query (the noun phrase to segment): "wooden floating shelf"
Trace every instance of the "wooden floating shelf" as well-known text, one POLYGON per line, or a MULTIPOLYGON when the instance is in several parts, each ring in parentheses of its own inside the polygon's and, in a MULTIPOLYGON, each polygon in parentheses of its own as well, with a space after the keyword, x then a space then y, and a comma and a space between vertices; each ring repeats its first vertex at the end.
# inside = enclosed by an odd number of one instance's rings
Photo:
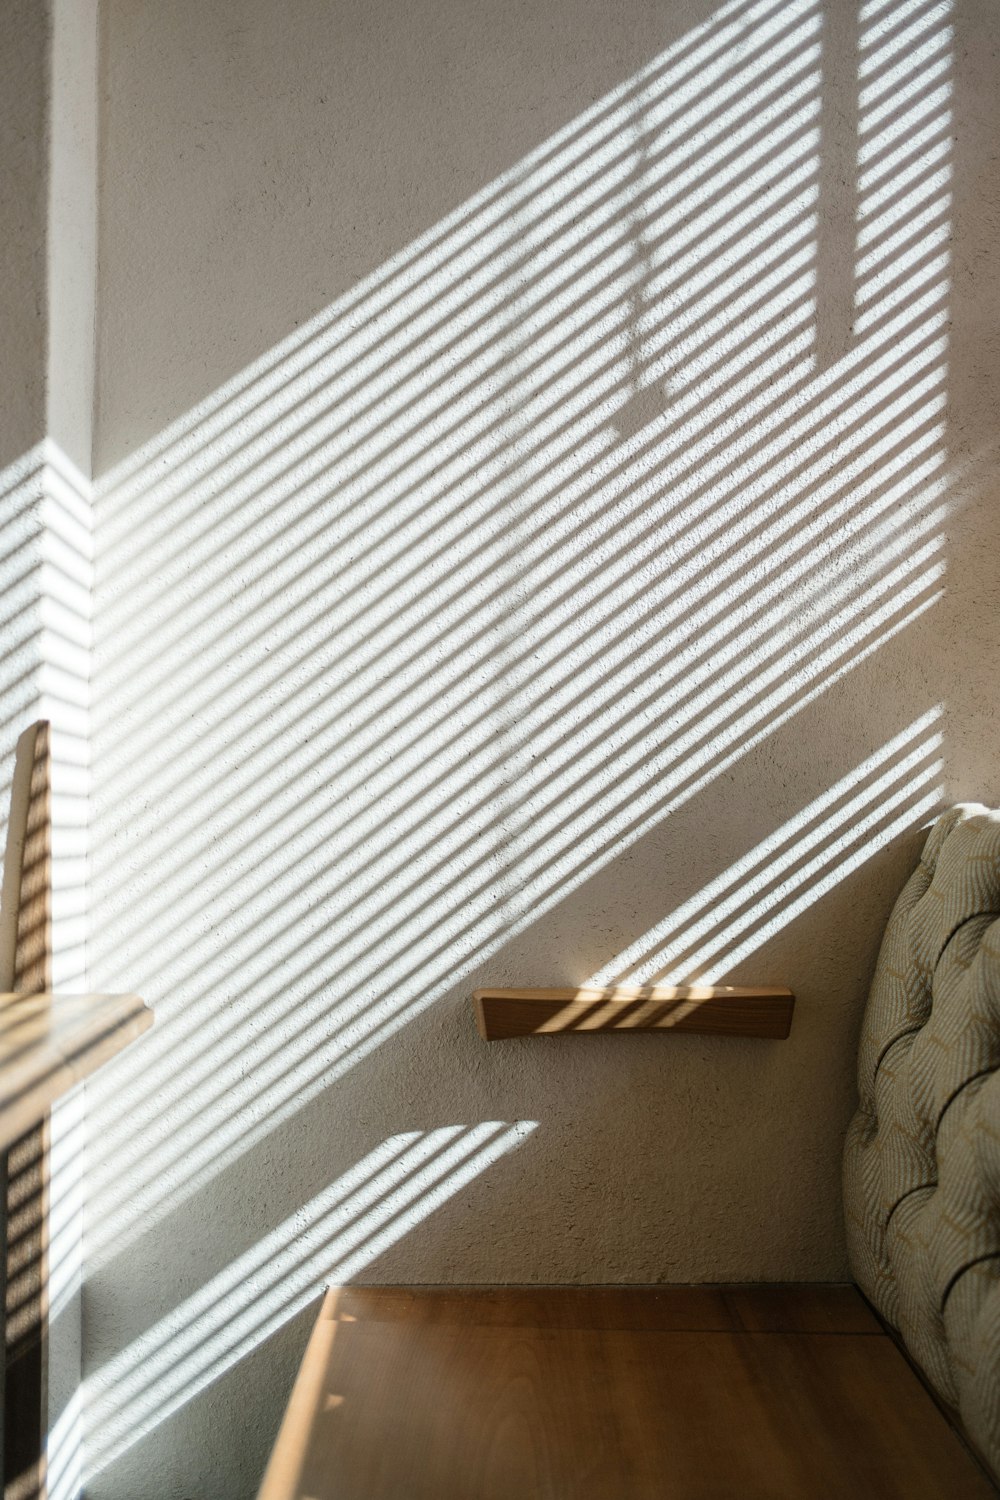
POLYGON ((689 985, 598 988, 508 989, 479 989, 473 997, 479 1031, 487 1042, 524 1036, 621 1031, 668 1031, 784 1040, 789 1034, 795 997, 788 988, 689 985))

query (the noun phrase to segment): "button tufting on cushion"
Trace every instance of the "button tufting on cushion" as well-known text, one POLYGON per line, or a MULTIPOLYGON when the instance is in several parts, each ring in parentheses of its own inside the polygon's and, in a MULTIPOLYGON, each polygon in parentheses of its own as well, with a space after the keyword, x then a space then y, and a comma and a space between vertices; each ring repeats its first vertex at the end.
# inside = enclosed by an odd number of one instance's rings
POLYGON ((967 804, 944 814, 930 833, 919 865, 902 892, 887 925, 868 1002, 859 1052, 859 1109, 849 1127, 844 1156, 845 1214, 851 1267, 860 1286, 902 1337, 942 1397, 959 1408, 967 1429, 996 1469, 1000 1466, 1000 813, 967 804))

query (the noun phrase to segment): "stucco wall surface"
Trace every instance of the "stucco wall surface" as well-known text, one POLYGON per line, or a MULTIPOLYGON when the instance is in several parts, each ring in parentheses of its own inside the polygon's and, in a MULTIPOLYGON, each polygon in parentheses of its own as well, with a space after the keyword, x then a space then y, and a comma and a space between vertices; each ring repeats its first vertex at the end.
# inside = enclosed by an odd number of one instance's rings
POLYGON ((88 1092, 92 1136, 85 1316, 93 1497, 252 1495, 323 1281, 622 1282, 840 1277, 845 1271, 838 1182, 860 1013, 883 922, 935 809, 958 796, 995 799, 996 462, 999 12, 986 0, 518 3, 109 0, 103 9, 95 626, 92 983, 141 992, 158 1011, 152 1034, 88 1092), (697 977, 792 985, 799 1003, 788 1043, 625 1037, 483 1046, 467 998, 476 984, 697 977))
POLYGON ((43 436, 44 428, 46 322, 46 210, 47 204, 49 9, 28 0, 11 0, 4 14, 5 39, 0 59, 0 206, 3 227, 4 273, 0 287, 0 334, 7 372, 0 426, 0 467, 15 463, 43 436))

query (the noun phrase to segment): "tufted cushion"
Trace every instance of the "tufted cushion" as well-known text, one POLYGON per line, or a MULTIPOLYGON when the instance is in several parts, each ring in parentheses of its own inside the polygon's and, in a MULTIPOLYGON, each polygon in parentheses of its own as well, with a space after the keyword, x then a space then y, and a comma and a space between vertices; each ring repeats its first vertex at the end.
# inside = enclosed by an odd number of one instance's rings
POLYGON ((865 1017, 859 1056, 859 1108, 848 1130, 844 1162, 845 1213, 851 1266, 860 1286, 901 1336, 941 1396, 959 1410, 969 1433, 1000 1472, 1000 1072, 1000 813, 975 806, 958 806, 942 817, 930 833, 919 865, 898 899, 885 933, 865 1017))

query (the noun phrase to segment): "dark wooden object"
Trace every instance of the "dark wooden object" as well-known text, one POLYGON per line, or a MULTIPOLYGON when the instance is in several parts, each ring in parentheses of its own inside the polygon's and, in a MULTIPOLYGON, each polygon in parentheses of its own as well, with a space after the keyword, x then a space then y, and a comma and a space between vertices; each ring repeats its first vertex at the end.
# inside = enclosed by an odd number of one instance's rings
MULTIPOLYGON (((45 1462, 48 1396, 48 1233, 49 1145, 47 1116, 42 1116, 8 1147, 6 1161, 5 1242, 3 1486, 5 1500, 44 1500, 47 1493, 45 1462)), ((35 725, 19 895, 14 981, 16 990, 28 995, 52 990, 51 879, 51 731, 47 720, 35 725)))
POLYGON ((0 1150, 31 1134, 31 1123, 43 1117, 55 1101, 152 1025, 153 1013, 138 996, 93 994, 66 996, 49 994, 0 994, 0 1150))

